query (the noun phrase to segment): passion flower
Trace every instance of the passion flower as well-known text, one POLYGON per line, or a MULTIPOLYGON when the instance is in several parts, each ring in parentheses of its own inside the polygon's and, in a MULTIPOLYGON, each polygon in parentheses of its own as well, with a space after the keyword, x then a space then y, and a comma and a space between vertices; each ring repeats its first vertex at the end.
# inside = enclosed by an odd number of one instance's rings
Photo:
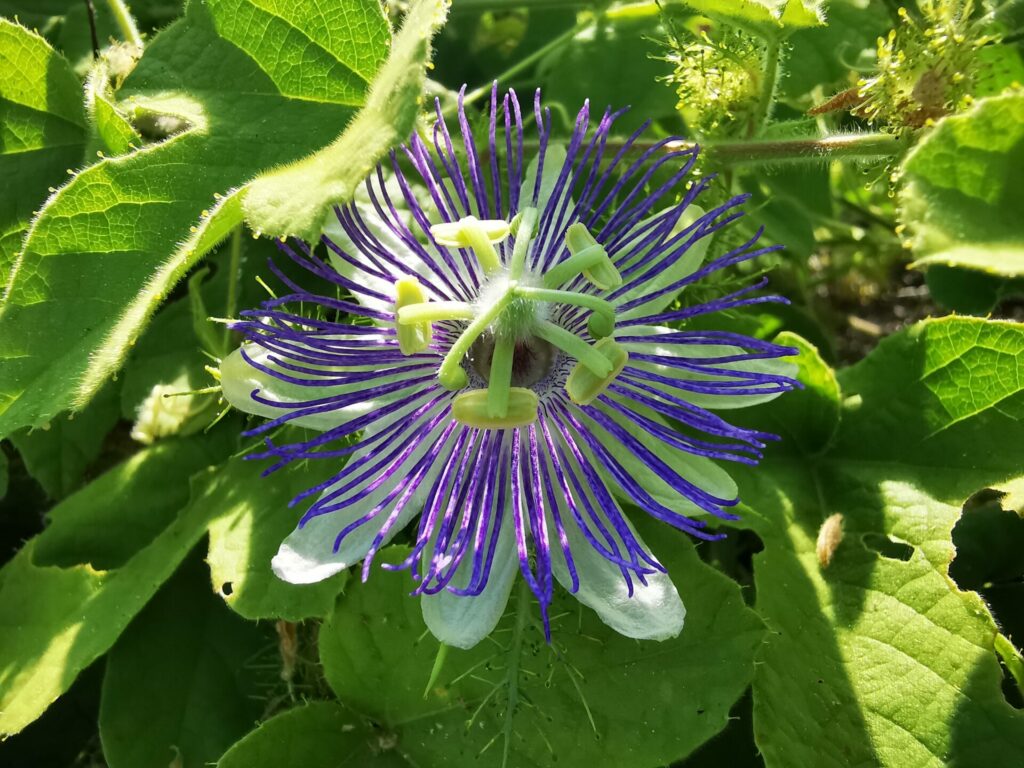
POLYGON ((712 538, 708 518, 733 519, 738 490, 718 460, 755 463, 771 435, 731 425, 715 412, 765 401, 795 386, 789 348, 729 332, 686 328, 694 317, 781 298, 754 294, 764 280, 710 301, 678 305, 679 293, 710 274, 776 249, 758 246, 758 238, 708 261, 710 237, 740 217, 744 195, 704 212, 695 202, 709 181, 690 179, 698 149, 671 150, 672 138, 635 150, 639 130, 612 154, 606 146, 617 113, 605 112, 594 128, 585 103, 566 147, 550 142, 550 116, 535 96, 536 157, 526 165, 521 107, 513 90, 500 98, 493 90, 481 155, 460 97, 457 139, 448 129, 439 106, 431 137, 414 136, 365 182, 365 196, 336 210, 337 220, 322 237, 326 259, 302 242, 281 245, 281 251, 323 282, 321 291, 305 290, 272 265, 289 292, 245 313, 235 325, 247 341, 221 364, 223 395, 236 407, 271 419, 251 432, 259 435, 289 423, 319 430, 317 437, 289 445, 272 442, 253 458, 275 459, 267 473, 308 458, 337 463, 337 473, 292 501, 314 499, 272 562, 278 577, 293 583, 315 582, 360 562, 364 580, 378 550, 413 522, 410 556, 394 567, 412 571, 428 628, 444 643, 469 648, 490 633, 502 614, 518 571, 538 600, 545 624, 556 580, 620 634, 664 640, 681 632, 685 611, 677 588, 637 533, 622 504, 700 538, 712 538))

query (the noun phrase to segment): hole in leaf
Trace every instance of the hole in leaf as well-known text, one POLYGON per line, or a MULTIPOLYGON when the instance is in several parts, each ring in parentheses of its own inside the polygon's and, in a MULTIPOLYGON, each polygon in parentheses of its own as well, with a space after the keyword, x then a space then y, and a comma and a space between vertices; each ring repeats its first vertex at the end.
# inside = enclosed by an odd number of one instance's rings
POLYGON ((915 549, 904 542, 899 542, 886 535, 875 533, 866 533, 861 538, 865 546, 883 557, 903 561, 909 561, 915 549))
MULTIPOLYGON (((1017 511, 1002 508, 1008 498, 1002 493, 988 488, 975 494, 965 503, 963 512, 951 534, 956 553, 948 573, 960 589, 976 591, 985 602, 1008 643, 1020 648, 1020 640, 1024 635, 1024 562, 1019 553, 1024 549, 1024 520, 1017 511)), ((999 662, 1003 672, 1002 691, 1008 703, 1019 709, 1024 707, 1024 698, 1007 665, 1007 657, 1002 657, 999 662)))
POLYGON ((227 597, 233 595, 233 586, 231 582, 225 582, 221 588, 221 592, 223 596, 227 597))

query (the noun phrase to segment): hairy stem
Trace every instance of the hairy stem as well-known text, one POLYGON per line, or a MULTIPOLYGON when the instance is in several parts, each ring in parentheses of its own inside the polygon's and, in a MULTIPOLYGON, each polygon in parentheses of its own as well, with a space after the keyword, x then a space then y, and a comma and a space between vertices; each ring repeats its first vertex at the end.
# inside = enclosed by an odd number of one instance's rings
POLYGON ((107 3, 122 35, 126 41, 140 48, 143 47, 143 40, 136 24, 126 4, 121 0, 107 0, 107 3))
POLYGON ((777 85, 779 70, 781 50, 781 42, 777 36, 773 36, 766 39, 766 48, 764 57, 761 90, 749 131, 749 135, 753 137, 758 135, 770 118, 775 90, 777 85))
MULTIPOLYGON (((228 274, 228 281, 225 318, 234 318, 238 309, 238 304, 240 273, 242 233, 242 225, 237 225, 232 233, 230 244, 228 274)), ((231 350, 231 330, 225 325, 223 339, 223 354, 225 355, 231 350)))

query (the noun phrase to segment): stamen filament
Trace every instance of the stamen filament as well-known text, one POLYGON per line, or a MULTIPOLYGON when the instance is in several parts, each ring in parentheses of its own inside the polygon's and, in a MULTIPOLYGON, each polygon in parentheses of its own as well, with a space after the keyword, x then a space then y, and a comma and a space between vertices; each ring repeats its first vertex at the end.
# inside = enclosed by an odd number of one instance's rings
POLYGON ((556 303, 562 303, 591 309, 598 317, 597 321, 590 323, 591 334, 601 338, 611 335, 614 329, 615 307, 608 301, 595 296, 569 291, 521 286, 516 289, 516 295, 529 300, 556 303))
POLYGON ((397 312, 397 319, 400 324, 405 325, 446 320, 456 320, 473 319, 475 312, 473 306, 467 302, 453 301, 437 301, 400 307, 397 312))
POLYGON ((452 345, 445 357, 438 371, 438 377, 442 385, 451 390, 461 389, 466 384, 467 376, 461 365, 463 359, 476 339, 485 332, 492 322, 496 320, 513 299, 516 283, 511 280, 504 294, 489 308, 475 318, 452 345))
POLYGON ((563 284, 580 273, 594 285, 603 290, 612 290, 622 285, 622 277, 605 250, 582 223, 576 222, 567 229, 565 239, 567 246, 572 256, 549 269, 543 281, 546 287, 553 288, 563 284))
POLYGON ((515 339, 510 336, 502 336, 497 339, 494 347, 488 384, 487 411, 488 415, 493 418, 502 418, 507 416, 515 348, 515 339))
POLYGON ((574 358, 598 377, 604 377, 610 374, 613 367, 611 362, 603 355, 582 339, 571 332, 548 321, 544 321, 536 326, 535 331, 536 335, 557 347, 567 354, 574 358))

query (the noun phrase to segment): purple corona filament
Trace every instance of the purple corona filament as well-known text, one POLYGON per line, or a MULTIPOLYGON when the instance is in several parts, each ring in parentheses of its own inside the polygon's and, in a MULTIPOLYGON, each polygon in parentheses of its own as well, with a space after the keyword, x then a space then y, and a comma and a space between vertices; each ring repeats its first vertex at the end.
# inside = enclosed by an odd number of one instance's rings
POLYGON ((269 459, 268 474, 299 460, 326 459, 339 467, 331 477, 293 500, 312 502, 273 563, 286 581, 313 582, 361 561, 364 580, 378 551, 402 529, 410 526, 411 551, 402 562, 384 567, 411 570, 428 625, 441 640, 466 648, 483 638, 499 620, 517 570, 540 604, 545 624, 557 581, 624 635, 662 639, 679 633, 685 611, 674 587, 624 511, 624 504, 697 538, 716 539, 709 522, 735 519, 736 489, 717 461, 756 464, 772 435, 732 425, 717 411, 757 403, 794 388, 792 349, 734 333, 687 328, 689 318, 783 298, 758 294, 762 281, 707 302, 678 304, 679 293, 714 273, 777 249, 759 245, 760 231, 744 245, 714 257, 706 256, 710 237, 741 217, 745 194, 705 211, 697 203, 709 180, 691 178, 698 151, 664 140, 642 151, 636 145, 645 125, 613 153, 607 143, 618 113, 607 111, 594 123, 586 103, 564 148, 550 139, 550 114, 535 96, 534 126, 526 125, 515 92, 501 96, 494 87, 483 136, 474 136, 460 96, 457 125, 451 131, 440 111, 428 142, 416 134, 371 175, 357 200, 336 209, 319 255, 303 243, 280 244, 280 251, 322 283, 317 293, 299 286, 272 264, 288 293, 246 312, 235 325, 247 342, 221 366, 224 395, 235 405, 270 418, 248 434, 266 434, 287 423, 319 430, 303 442, 279 444, 267 438, 265 450, 249 458, 269 459), (536 135, 536 158, 523 156, 526 133, 536 135))

